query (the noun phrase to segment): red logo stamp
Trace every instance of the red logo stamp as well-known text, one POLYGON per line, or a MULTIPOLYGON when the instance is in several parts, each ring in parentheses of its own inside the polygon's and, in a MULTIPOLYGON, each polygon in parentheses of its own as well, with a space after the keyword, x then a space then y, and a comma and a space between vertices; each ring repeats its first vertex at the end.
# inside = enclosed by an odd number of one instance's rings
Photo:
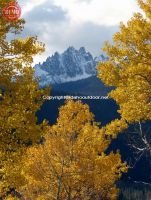
POLYGON ((21 7, 17 4, 19 3, 15 3, 13 2, 11 3, 10 3, 7 5, 2 9, 2 14, 5 19, 9 21, 19 20, 18 19, 20 18, 21 14, 21 7))

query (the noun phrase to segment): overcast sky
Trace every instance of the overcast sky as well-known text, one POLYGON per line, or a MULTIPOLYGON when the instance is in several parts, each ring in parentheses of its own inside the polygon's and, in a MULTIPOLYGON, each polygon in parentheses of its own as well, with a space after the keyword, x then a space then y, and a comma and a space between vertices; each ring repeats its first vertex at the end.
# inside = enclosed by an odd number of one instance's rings
POLYGON ((35 62, 41 62, 45 60, 47 56, 52 55, 55 51, 62 52, 70 46, 74 46, 75 48, 79 48, 82 46, 86 47, 86 50, 91 52, 95 56, 101 54, 101 49, 105 40, 111 40, 112 36, 118 29, 120 21, 126 22, 133 14, 135 12, 139 11, 138 5, 136 0, 124 0, 126 1, 118 0, 37 0, 19 0, 19 3, 22 9, 22 16, 26 21, 25 28, 23 34, 25 36, 33 35, 37 35, 39 39, 46 44, 46 50, 44 54, 35 58, 35 62))

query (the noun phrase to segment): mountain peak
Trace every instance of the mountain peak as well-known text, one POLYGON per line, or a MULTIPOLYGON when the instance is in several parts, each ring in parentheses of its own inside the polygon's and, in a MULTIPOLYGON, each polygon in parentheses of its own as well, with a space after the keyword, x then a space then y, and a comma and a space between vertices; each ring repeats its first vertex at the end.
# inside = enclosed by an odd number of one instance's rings
MULTIPOLYGON (((44 63, 35 65, 35 75, 39 77, 39 83, 42 87, 43 86, 51 84, 58 84, 83 79, 96 75, 96 66, 98 62, 98 61, 95 57, 95 60, 91 54, 92 53, 86 52, 86 51, 84 47, 80 47, 79 51, 72 46, 69 46, 61 55, 57 52, 54 53, 54 55, 48 57, 44 63)), ((99 59, 102 58, 101 56, 99 59)))
POLYGON ((84 53, 86 53, 86 51, 84 47, 80 47, 79 52, 84 53))
POLYGON ((73 46, 69 46, 65 52, 71 52, 76 50, 73 46))
MULTIPOLYGON (((57 52, 55 52, 54 55, 56 57, 58 57, 60 54, 57 52)), ((50 56, 50 58, 51 58, 51 57, 50 56)))

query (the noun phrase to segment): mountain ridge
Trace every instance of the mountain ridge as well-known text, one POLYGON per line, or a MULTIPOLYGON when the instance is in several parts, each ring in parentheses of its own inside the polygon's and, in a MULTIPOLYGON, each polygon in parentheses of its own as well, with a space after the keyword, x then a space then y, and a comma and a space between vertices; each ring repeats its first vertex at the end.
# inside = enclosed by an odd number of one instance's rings
POLYGON ((100 79, 95 76, 90 76, 92 77, 88 77, 88 78, 75 81, 63 83, 61 84, 56 84, 52 85, 52 89, 56 91, 60 91, 71 94, 70 93, 72 92, 73 95, 82 94, 80 95, 102 96, 107 96, 109 92, 113 89, 113 87, 109 87, 104 84, 100 79))
POLYGON ((105 62, 108 58, 103 55, 98 56, 100 57, 93 57, 91 53, 86 51, 84 47, 80 47, 79 50, 78 50, 71 46, 71 47, 68 48, 62 53, 55 52, 50 58, 50 56, 42 63, 36 64, 35 67, 35 76, 39 78, 39 82, 40 86, 47 86, 53 84, 59 84, 68 82, 73 81, 75 81, 87 78, 96 75, 97 71, 96 68, 97 64, 101 61, 105 62))

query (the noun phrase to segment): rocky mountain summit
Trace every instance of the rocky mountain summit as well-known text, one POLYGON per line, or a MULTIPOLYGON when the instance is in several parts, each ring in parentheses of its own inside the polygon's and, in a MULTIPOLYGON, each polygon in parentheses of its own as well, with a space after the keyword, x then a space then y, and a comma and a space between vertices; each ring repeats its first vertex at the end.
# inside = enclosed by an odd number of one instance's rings
POLYGON ((91 53, 87 52, 84 47, 82 47, 78 50, 73 47, 70 47, 66 50, 61 54, 60 55, 57 51, 52 56, 47 58, 43 63, 36 64, 35 67, 35 75, 40 78, 39 79, 40 86, 44 86, 52 84, 59 84, 83 79, 96 75, 96 65, 97 65, 99 61, 104 61, 108 59, 106 57, 102 55, 94 58, 91 53))

